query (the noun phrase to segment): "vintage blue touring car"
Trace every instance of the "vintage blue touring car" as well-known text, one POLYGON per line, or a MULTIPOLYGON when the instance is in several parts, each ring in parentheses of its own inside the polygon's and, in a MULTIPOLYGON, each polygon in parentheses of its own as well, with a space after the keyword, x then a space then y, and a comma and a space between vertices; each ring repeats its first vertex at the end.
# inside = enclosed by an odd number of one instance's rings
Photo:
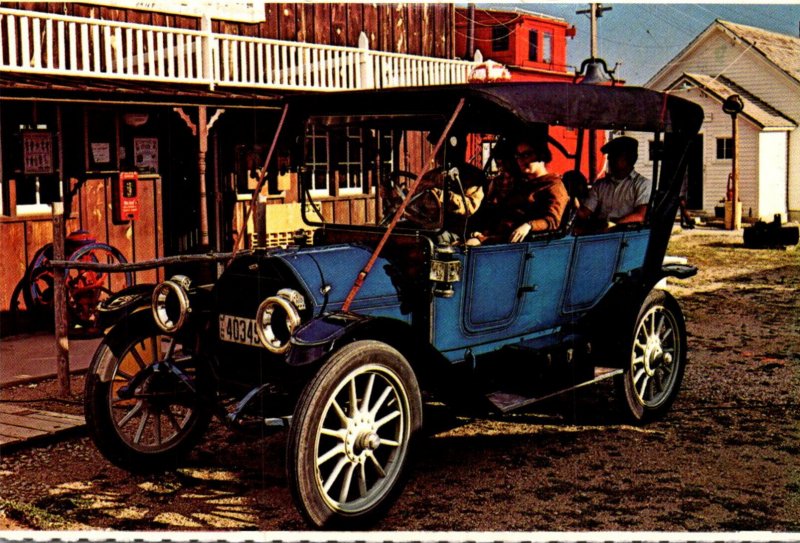
POLYGON ((237 252, 214 284, 196 284, 184 275, 106 304, 120 316, 96 352, 86 383, 86 417, 94 442, 109 460, 132 471, 171 466, 199 440, 214 415, 233 427, 288 427, 287 472, 295 502, 308 523, 320 527, 353 527, 378 517, 400 492, 415 437, 423 424, 423 391, 450 404, 501 414, 528 406, 542 398, 607 378, 615 378, 623 412, 641 424, 665 415, 678 393, 688 355, 683 315, 673 296, 655 287, 666 276, 691 277, 695 268, 662 263, 675 217, 688 146, 702 125, 701 107, 680 98, 644 89, 555 83, 505 83, 308 95, 287 98, 276 144, 302 185, 302 211, 314 239, 282 248, 253 248, 237 252), (495 174, 494 145, 507 134, 530 132, 548 136, 551 147, 573 164, 563 180, 584 179, 591 131, 635 136, 651 154, 653 189, 646 222, 592 233, 576 231, 572 205, 557 230, 531 236, 523 242, 465 246, 466 220, 449 209, 466 196, 467 186, 487 182, 495 174))

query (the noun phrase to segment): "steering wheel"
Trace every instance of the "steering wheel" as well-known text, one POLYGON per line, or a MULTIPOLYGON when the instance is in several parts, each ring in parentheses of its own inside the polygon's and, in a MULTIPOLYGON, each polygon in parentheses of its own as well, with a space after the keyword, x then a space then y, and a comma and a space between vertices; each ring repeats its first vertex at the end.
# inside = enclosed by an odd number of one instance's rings
MULTIPOLYGON (((436 229, 441 221, 443 209, 442 203, 441 176, 445 174, 445 168, 435 168, 425 173, 420 180, 421 185, 417 189, 405 209, 400 221, 406 221, 413 226, 425 229, 436 229)), ((391 221, 399 207, 405 199, 411 184, 417 177, 409 171, 398 170, 390 173, 383 198, 383 217, 379 224, 384 227, 391 221)))

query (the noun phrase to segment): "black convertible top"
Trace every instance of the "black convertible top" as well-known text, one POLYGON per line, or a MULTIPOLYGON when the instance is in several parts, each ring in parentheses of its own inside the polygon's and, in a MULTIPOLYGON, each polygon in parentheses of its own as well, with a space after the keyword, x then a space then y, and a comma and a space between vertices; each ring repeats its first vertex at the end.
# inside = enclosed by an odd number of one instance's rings
POLYGON ((616 87, 567 83, 542 83, 495 83, 353 91, 296 95, 288 98, 290 116, 345 115, 382 115, 402 117, 410 115, 440 119, 449 117, 460 99, 465 98, 465 108, 459 116, 458 124, 475 131, 492 132, 507 129, 515 124, 530 124, 539 123, 601 129, 674 132, 690 138, 699 130, 703 117, 703 112, 700 106, 681 98, 639 87, 616 87))

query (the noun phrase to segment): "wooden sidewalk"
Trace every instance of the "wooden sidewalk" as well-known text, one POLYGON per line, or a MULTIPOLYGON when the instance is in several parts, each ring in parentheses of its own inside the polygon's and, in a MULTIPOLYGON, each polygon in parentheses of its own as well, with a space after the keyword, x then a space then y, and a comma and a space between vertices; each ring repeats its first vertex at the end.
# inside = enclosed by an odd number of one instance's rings
POLYGON ((36 440, 45 440, 66 432, 75 431, 85 426, 85 420, 83 416, 73 415, 41 410, 6 404, 0 404, 0 448, 17 447, 26 442, 36 440))

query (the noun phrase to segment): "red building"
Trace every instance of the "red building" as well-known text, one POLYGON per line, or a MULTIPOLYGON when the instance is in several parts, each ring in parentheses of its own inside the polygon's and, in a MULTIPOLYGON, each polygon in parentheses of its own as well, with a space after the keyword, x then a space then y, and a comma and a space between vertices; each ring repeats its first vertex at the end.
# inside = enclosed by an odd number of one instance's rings
MULTIPOLYGON (((471 15, 468 8, 456 8, 456 57, 471 58, 472 52, 467 50, 467 38, 473 31, 474 39, 474 49, 480 51, 484 59, 491 60, 505 65, 511 76, 511 81, 541 81, 572 82, 575 76, 574 67, 567 65, 567 38, 575 37, 576 29, 564 19, 530 12, 504 11, 475 8, 471 15)), ((571 152, 575 150, 577 143, 577 131, 561 128, 551 128, 550 135, 560 142, 571 152)), ((553 154, 553 161, 547 166, 552 172, 560 173, 574 169, 574 162, 556 150, 553 154)), ((600 172, 604 156, 598 151, 606 139, 599 133, 595 143, 597 162, 595 171, 600 172)), ((581 170, 588 175, 588 154, 584 149, 581 170)))

